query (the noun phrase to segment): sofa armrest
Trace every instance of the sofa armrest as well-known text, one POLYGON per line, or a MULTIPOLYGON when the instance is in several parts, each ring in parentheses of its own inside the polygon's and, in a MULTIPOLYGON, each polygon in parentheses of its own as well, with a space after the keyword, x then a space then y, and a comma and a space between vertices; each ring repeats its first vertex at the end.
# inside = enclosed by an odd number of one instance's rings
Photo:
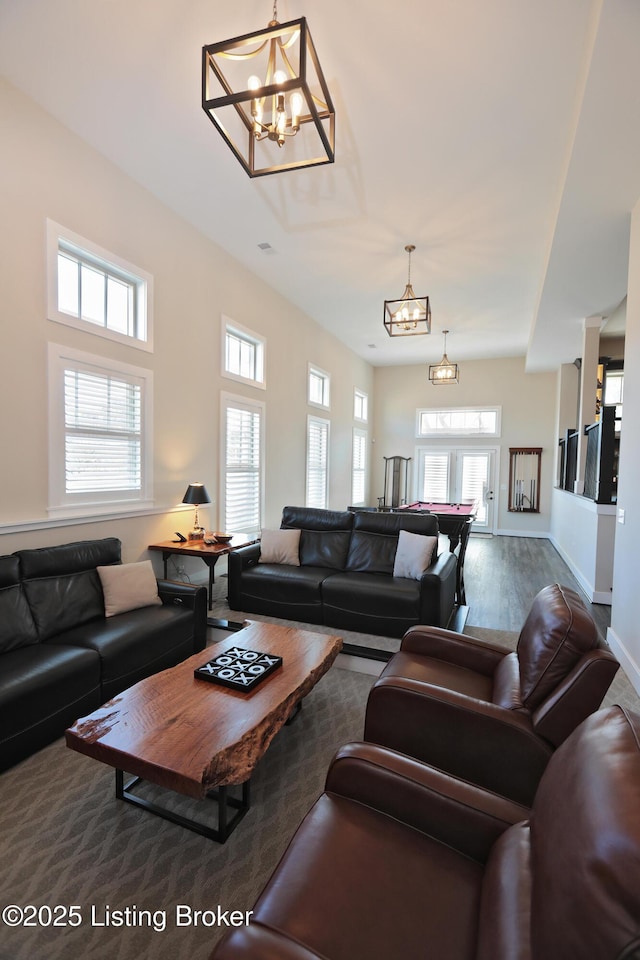
POLYGON ((535 733, 529 716, 463 694, 414 679, 382 676, 371 689, 366 710, 364 740, 388 747, 472 781, 491 791, 524 804, 530 804, 553 750, 552 746, 535 733))
POLYGON ((456 578, 457 561, 453 554, 447 552, 440 554, 434 562, 423 574, 420 580, 420 620, 426 623, 433 623, 443 627, 447 625, 451 618, 455 604, 456 578))
POLYGON ((331 763, 324 791, 361 803, 422 832, 480 862, 485 862, 493 844, 506 829, 515 823, 528 819, 529 809, 468 782, 394 751, 367 743, 351 743, 341 748, 331 763))
POLYGON ((471 669, 486 676, 493 676, 499 662, 512 651, 508 648, 446 629, 424 625, 417 625, 406 632, 401 643, 401 650, 440 660, 471 669))
POLYGON ((208 603, 208 594, 206 586, 197 586, 178 581, 174 581, 158 579, 158 594, 164 605, 182 605, 192 610, 194 618, 194 653, 200 652, 206 646, 206 634, 208 603))
POLYGON ((324 957, 278 930, 251 920, 248 925, 227 933, 219 943, 211 956, 211 960, 327 960, 324 957))
POLYGON ((243 571, 258 564, 261 551, 260 542, 230 552, 227 557, 228 589, 228 600, 231 610, 242 610, 242 595, 241 580, 243 571))

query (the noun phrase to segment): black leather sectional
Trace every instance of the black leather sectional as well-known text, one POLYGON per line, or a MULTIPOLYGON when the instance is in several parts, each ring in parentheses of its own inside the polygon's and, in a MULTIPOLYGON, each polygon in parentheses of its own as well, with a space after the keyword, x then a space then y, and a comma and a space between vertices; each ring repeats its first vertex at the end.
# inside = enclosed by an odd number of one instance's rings
POLYGON ((336 511, 288 506, 283 511, 281 528, 301 530, 299 553, 300 565, 260 563, 260 545, 254 545, 232 552, 229 557, 229 603, 230 609, 392 637, 401 637, 408 628, 418 623, 447 627, 453 613, 456 581, 456 557, 450 553, 441 553, 419 580, 394 577, 393 570, 400 529, 428 536, 438 535, 438 520, 432 515, 336 511))
POLYGON ((0 558, 0 770, 7 768, 60 735, 73 722, 144 677, 175 664, 204 648, 206 636, 207 588, 159 580, 158 591, 163 605, 148 606, 105 619, 103 593, 96 567, 121 563, 121 543, 116 537, 37 549, 23 550, 0 558))

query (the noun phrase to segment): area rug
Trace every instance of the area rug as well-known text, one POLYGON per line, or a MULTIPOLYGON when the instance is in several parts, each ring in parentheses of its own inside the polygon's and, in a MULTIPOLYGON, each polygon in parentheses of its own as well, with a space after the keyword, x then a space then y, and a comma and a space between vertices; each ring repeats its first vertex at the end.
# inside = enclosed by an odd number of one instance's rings
POLYGON ((321 792, 329 763, 339 745, 362 737, 365 703, 374 677, 334 666, 309 695, 295 721, 280 732, 258 766, 251 782, 252 808, 223 846, 115 799, 113 769, 67 749, 62 738, 0 776, 0 842, 1 882, 0 957, 4 960, 135 960, 205 960, 228 923, 250 910, 300 821, 321 792))

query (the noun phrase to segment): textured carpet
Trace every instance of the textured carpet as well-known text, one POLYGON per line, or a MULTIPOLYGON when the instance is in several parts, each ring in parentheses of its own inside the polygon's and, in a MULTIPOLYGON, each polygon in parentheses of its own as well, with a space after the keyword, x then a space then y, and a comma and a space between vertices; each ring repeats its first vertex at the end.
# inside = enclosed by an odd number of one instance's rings
MULTIPOLYGON (((2 865, 0 909, 9 904, 50 908, 79 905, 82 922, 78 927, 52 925, 47 908, 39 913, 40 926, 10 928, 0 920, 0 957, 4 960, 103 960, 152 960, 206 960, 220 935, 216 916, 216 926, 177 925, 177 904, 193 910, 250 910, 300 821, 320 793, 331 757, 342 743, 361 738, 366 700, 373 677, 334 666, 307 698, 295 721, 277 736, 252 777, 252 807, 225 845, 220 845, 115 799, 113 769, 69 750, 61 739, 0 776, 0 861, 2 865), (122 911, 123 926, 103 926, 107 911, 122 911), (140 910, 150 911, 149 923, 140 910)), ((192 800, 176 797, 176 804, 184 803, 188 813, 192 800)), ((63 921, 63 911, 55 911, 51 920, 63 921)))

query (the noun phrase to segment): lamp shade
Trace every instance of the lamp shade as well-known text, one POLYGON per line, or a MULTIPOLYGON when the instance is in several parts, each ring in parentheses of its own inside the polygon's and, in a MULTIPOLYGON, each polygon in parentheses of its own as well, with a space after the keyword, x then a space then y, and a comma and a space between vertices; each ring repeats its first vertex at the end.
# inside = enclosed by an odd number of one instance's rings
POLYGON ((192 505, 199 505, 211 502, 210 498, 203 483, 199 482, 189 484, 183 499, 182 503, 192 505))

